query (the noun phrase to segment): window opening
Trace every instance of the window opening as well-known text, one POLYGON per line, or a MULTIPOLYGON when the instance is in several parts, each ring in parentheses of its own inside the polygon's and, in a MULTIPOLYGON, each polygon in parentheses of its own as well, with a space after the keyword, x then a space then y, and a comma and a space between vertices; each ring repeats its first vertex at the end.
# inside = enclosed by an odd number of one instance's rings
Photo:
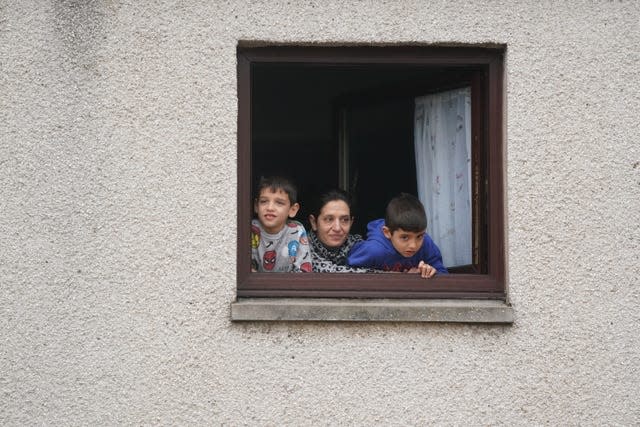
POLYGON ((461 48, 457 49, 415 48, 317 48, 272 47, 238 49, 239 106, 238 135, 239 228, 238 245, 238 296, 378 296, 403 297, 482 296, 490 298, 504 297, 504 239, 502 205, 502 53, 500 49, 461 48), (428 232, 440 247, 446 264, 454 274, 427 281, 405 274, 314 274, 292 275, 269 273, 249 273, 249 238, 253 185, 260 176, 280 174, 292 177, 300 190, 301 209, 296 219, 306 224, 305 200, 322 187, 340 187, 351 192, 357 204, 356 219, 352 232, 363 234, 368 221, 384 216, 384 209, 389 199, 402 191, 417 194, 425 205, 429 221, 428 232))

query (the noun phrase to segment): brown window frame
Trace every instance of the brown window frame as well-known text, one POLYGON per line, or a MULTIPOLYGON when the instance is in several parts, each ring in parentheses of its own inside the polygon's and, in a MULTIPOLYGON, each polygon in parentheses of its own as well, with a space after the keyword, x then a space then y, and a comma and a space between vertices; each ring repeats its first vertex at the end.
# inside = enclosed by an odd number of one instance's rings
POLYGON ((309 47, 274 46, 238 48, 238 91, 237 180, 238 186, 237 297, 324 297, 347 298, 447 298, 506 299, 505 221, 504 210, 503 72, 504 48, 468 47, 309 47), (252 213, 251 122, 251 72, 252 64, 261 62, 271 63, 278 62, 329 64, 392 64, 443 67, 479 67, 482 71, 482 114, 476 115, 474 126, 478 126, 472 144, 476 153, 483 161, 479 177, 473 181, 479 188, 480 199, 473 209, 484 211, 486 226, 486 259, 482 273, 441 275, 428 280, 409 274, 302 273, 251 273, 250 221, 252 213))

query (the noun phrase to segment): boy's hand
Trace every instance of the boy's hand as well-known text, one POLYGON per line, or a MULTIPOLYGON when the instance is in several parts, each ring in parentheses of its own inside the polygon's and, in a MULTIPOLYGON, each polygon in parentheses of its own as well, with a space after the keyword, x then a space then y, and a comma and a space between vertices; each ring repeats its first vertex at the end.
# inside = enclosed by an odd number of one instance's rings
POLYGON ((437 272, 435 268, 421 260, 417 268, 419 273, 420 273, 422 278, 430 278, 434 276, 437 272))

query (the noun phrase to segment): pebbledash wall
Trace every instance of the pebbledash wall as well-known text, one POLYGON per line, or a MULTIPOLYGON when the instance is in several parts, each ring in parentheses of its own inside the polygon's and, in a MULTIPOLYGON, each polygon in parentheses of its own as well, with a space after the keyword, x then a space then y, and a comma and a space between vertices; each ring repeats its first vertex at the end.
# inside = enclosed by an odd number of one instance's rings
POLYGON ((632 425, 640 423, 640 309, 640 124, 640 2, 634 1, 273 1, 155 1, 151 2, 7 1, 0 2, 0 422, 4 425, 222 424, 231 425, 449 425, 632 425), (230 306, 236 299, 236 146, 237 121, 236 48, 240 43, 371 45, 505 45, 505 120, 508 295, 514 314, 514 324, 231 322, 230 306))

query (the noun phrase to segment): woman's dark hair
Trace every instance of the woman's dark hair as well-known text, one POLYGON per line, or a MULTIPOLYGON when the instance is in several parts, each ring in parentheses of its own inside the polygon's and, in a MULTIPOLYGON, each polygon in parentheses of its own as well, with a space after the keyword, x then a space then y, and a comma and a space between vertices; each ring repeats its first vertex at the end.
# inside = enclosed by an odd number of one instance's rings
POLYGON ((421 232, 427 229, 427 220, 424 207, 417 197, 406 193, 402 193, 394 198, 387 204, 385 219, 385 224, 391 232, 400 229, 412 232, 421 232))
POLYGON ((313 215, 317 218, 320 214, 320 212, 325 205, 330 202, 339 200, 345 202, 349 208, 350 212, 350 216, 354 216, 353 203, 351 198, 348 193, 340 189, 330 189, 312 197, 311 202, 309 208, 309 214, 313 215))

